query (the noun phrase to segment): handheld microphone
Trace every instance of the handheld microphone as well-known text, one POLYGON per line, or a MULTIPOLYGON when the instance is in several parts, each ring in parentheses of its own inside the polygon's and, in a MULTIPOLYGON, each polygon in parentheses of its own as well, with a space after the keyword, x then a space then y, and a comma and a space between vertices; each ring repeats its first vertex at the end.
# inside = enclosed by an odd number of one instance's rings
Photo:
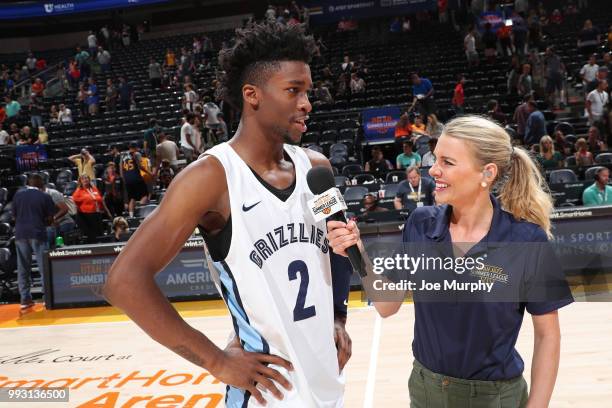
MULTIPOLYGON (((312 213, 317 222, 326 218, 347 223, 347 221, 343 211, 347 208, 343 197, 339 190, 335 187, 335 183, 333 174, 329 168, 324 166, 315 166, 308 171, 307 176, 307 182, 311 192, 316 196, 311 200, 308 203, 312 213)), ((362 278, 367 275, 364 261, 357 245, 352 245, 346 249, 347 254, 353 269, 357 271, 362 278)))

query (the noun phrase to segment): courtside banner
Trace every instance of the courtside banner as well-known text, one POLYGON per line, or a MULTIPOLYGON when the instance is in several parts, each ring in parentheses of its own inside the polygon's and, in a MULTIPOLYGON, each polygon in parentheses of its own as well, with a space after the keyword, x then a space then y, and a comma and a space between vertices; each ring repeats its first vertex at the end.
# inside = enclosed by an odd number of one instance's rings
MULTIPOLYGON (((115 245, 83 246, 65 247, 50 251, 46 253, 45 284, 46 309, 107 305, 101 292, 107 278, 108 272, 115 259, 124 247, 122 243, 115 245)), ((155 278, 156 282, 164 294, 171 300, 191 300, 213 298, 219 297, 205 261, 203 251, 203 241, 201 238, 186 242, 182 250, 155 278)))
POLYGON ((401 112, 400 107, 384 107, 386 108, 367 109, 362 112, 364 135, 367 141, 393 140, 395 132, 395 127, 400 118, 401 112))
POLYGON ((123 8, 169 2, 169 0, 76 0, 72 1, 41 1, 18 3, 0 5, 0 20, 15 20, 40 17, 47 17, 70 14, 83 13, 118 8, 123 8))
POLYGON ((20 145, 16 146, 15 154, 16 160, 16 167, 17 171, 27 171, 38 170, 40 162, 46 162, 48 157, 46 149, 46 145, 42 144, 36 145, 20 145))
POLYGON ((369 18, 377 16, 413 14, 419 11, 431 11, 437 9, 437 4, 436 0, 360 0, 356 1, 342 0, 311 0, 302 2, 304 6, 309 9, 312 23, 328 23, 338 21, 344 18, 369 18))

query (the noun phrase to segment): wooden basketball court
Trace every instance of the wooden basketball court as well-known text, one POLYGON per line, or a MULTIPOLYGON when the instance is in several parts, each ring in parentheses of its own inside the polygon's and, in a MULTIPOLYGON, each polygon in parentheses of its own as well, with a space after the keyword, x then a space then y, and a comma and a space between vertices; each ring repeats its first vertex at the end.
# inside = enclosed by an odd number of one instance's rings
MULTIPOLYGON (((148 406, 209 407, 223 406, 222 396, 224 387, 203 370, 181 359, 151 340, 115 309, 111 307, 46 311, 39 306, 20 318, 17 305, 0 306, 0 386, 20 384, 27 386, 68 386, 70 390, 70 403, 37 403, 35 407, 144 407, 148 406)), ((412 362, 411 346, 414 314, 413 304, 405 304, 397 315, 381 320, 374 310, 360 302, 358 293, 352 293, 347 327, 353 339, 353 356, 346 368, 346 407, 409 407, 407 384, 412 362)), ((560 370, 551 406, 561 408, 587 408, 612 406, 612 309, 609 302, 578 302, 560 310, 562 341, 560 370)), ((206 334, 220 346, 225 343, 232 326, 223 304, 219 301, 176 303, 176 307, 189 323, 206 334)), ((518 342, 518 348, 528 368, 531 364, 533 337, 531 318, 527 313, 518 342)), ((0 402, 0 406, 15 407, 23 405, 0 402)), ((529 383, 529 368, 525 373, 529 383)))

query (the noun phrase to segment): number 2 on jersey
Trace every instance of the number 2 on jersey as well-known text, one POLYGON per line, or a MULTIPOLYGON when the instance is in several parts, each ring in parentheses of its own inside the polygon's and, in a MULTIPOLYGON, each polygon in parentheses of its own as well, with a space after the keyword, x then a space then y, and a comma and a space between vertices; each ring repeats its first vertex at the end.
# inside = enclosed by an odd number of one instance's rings
POLYGON ((316 315, 315 305, 305 307, 305 301, 308 288, 309 278, 307 265, 302 260, 297 260, 290 263, 288 267, 288 276, 290 281, 297 279, 298 271, 300 275, 300 284, 297 298, 293 313, 294 321, 298 321, 310 318, 316 315))

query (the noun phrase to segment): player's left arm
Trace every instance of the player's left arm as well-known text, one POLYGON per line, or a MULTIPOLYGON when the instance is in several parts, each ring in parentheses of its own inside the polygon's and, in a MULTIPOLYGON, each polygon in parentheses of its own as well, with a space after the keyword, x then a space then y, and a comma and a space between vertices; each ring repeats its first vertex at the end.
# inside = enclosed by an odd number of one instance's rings
MULTIPOLYGON (((350 278, 353 271, 348 259, 330 251, 330 258, 332 277, 332 282, 334 306, 334 332, 335 340, 338 352, 338 360, 341 371, 351 356, 352 350, 352 341, 345 328, 347 313, 347 305, 350 286, 350 278)), ((312 166, 327 166, 331 171, 332 167, 328 159, 320 153, 309 149, 303 149, 311 162, 312 166)))

